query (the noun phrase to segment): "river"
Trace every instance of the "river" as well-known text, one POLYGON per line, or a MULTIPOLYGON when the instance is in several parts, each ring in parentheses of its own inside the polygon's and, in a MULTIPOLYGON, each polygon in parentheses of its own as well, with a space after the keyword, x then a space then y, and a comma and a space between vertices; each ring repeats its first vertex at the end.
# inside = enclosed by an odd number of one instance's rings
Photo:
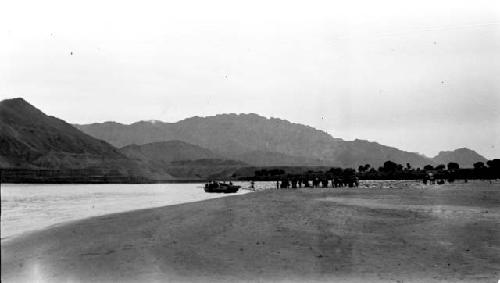
MULTIPOLYGON (((64 184, 1 184, 1 236, 2 240, 13 238, 27 232, 43 229, 50 226, 90 217, 139 209, 150 208, 197 201, 227 196, 226 194, 204 193, 203 184, 64 184)), ((236 194, 244 194, 250 192, 247 190, 239 190, 236 194)), ((247 188, 249 184, 240 184, 247 188)))

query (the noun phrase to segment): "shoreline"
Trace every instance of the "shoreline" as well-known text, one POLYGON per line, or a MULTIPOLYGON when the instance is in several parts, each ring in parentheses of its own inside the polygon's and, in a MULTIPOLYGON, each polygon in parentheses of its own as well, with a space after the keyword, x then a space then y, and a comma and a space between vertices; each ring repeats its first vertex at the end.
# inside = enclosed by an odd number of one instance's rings
MULTIPOLYGON (((91 187, 106 189, 103 185, 108 186, 121 186, 121 184, 72 184, 72 188, 81 188, 80 192, 87 193, 86 195, 76 195, 83 199, 77 203, 73 203, 77 208, 90 211, 88 212, 76 213, 68 211, 69 206, 65 204, 60 200, 56 203, 50 199, 46 200, 47 205, 33 206, 29 203, 21 202, 13 207, 11 203, 16 203, 15 199, 23 197, 22 195, 17 196, 15 192, 19 192, 25 189, 31 189, 25 193, 27 198, 31 198, 30 190, 40 190, 43 192, 52 192, 44 190, 44 186, 50 189, 59 186, 65 187, 67 184, 17 184, 13 183, 2 187, 2 191, 6 196, 2 195, 2 218, 2 228, 1 243, 8 241, 24 235, 39 232, 56 226, 60 226, 95 217, 146 209, 163 207, 173 205, 203 201, 209 199, 226 197, 231 194, 209 194, 204 192, 202 187, 179 188, 183 191, 197 193, 196 196, 189 196, 190 193, 184 196, 173 193, 162 194, 156 195, 158 189, 163 192, 175 192, 176 189, 169 186, 164 188, 157 188, 156 184, 145 184, 146 187, 136 184, 137 189, 141 189, 144 196, 153 195, 157 199, 161 201, 152 202, 154 201, 151 197, 144 199, 133 199, 131 195, 128 200, 119 200, 117 205, 113 207, 109 207, 109 203, 113 199, 102 199, 100 196, 95 202, 89 203, 90 199, 96 197, 93 195, 107 192, 102 190, 96 191, 85 191, 91 187), (54 212, 44 217, 38 217, 34 212, 44 214, 43 210, 46 209, 51 211, 58 208, 61 204, 60 213, 54 212), (34 216, 37 220, 37 223, 29 223, 34 216), (28 210, 35 211, 27 214, 28 210), (24 220, 19 218, 24 216, 24 220)), ((250 190, 240 189, 241 190, 233 195, 241 195, 254 192, 250 190)), ((116 193, 126 192, 131 190, 124 190, 118 189, 116 193)), ((185 185, 187 184, 181 183, 175 185, 185 185)))
MULTIPOLYGON (((81 221, 91 221, 92 218, 95 218, 109 216, 117 214, 137 212, 143 210, 147 210, 160 208, 164 207, 180 205, 192 203, 203 202, 212 199, 206 199, 202 200, 198 200, 182 202, 183 203, 170 204, 148 208, 141 208, 133 209, 125 211, 117 212, 113 212, 100 215, 91 216, 83 218, 52 224, 48 226, 38 229, 26 231, 19 234, 11 235, 0 239, 2 244, 8 244, 8 241, 15 240, 19 238, 27 237, 32 234, 42 233, 43 232, 50 229, 55 228, 73 225, 81 221)), ((239 194, 235 195, 228 195, 223 197, 236 196, 240 196, 245 194, 239 194)), ((250 194, 250 192, 254 192, 256 191, 248 190, 250 194)))
POLYGON ((97 216, 35 232, 2 243, 2 282, 29 281, 37 278, 48 282, 75 281, 178 281, 295 281, 312 280, 323 281, 336 280, 352 282, 365 281, 470 281, 489 282, 497 280, 500 275, 500 235, 499 215, 500 189, 498 185, 477 185, 471 186, 440 186, 441 190, 407 188, 370 190, 360 189, 271 190, 240 195, 97 216))

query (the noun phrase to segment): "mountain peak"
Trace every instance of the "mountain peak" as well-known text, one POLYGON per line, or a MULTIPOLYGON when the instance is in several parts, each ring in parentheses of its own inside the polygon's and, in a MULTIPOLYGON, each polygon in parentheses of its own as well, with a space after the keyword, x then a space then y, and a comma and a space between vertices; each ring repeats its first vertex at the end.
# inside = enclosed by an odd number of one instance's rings
POLYGON ((40 112, 37 108, 32 105, 22 98, 11 98, 9 99, 5 99, 1 101, 0 102, 0 106, 1 106, 13 109, 24 110, 28 110, 40 112))
POLYGON ((42 121, 48 118, 43 112, 32 105, 22 98, 13 98, 11 99, 7 99, 0 101, 0 120, 3 120, 5 122, 11 122, 16 121, 18 122, 23 121, 26 125, 43 123, 42 121))
POLYGON ((25 104, 32 105, 27 102, 27 101, 20 97, 16 98, 11 98, 2 100, 1 103, 14 104, 25 104))
POLYGON ((183 119, 177 123, 192 122, 203 120, 205 119, 212 120, 222 120, 222 121, 235 119, 236 118, 244 120, 252 120, 254 121, 261 120, 263 121, 268 120, 266 117, 259 115, 255 113, 222 113, 213 115, 205 116, 195 116, 183 119))
POLYGON ((458 163, 462 167, 471 167, 476 162, 486 162, 487 159, 473 150, 463 147, 465 148, 459 148, 452 151, 442 151, 437 154, 433 159, 436 163, 442 164, 446 164, 450 162, 454 162, 458 163))
POLYGON ((477 152, 468 148, 462 147, 463 148, 458 148, 454 150, 446 151, 441 151, 434 157, 438 157, 439 155, 455 153, 460 154, 475 154, 480 155, 477 152))

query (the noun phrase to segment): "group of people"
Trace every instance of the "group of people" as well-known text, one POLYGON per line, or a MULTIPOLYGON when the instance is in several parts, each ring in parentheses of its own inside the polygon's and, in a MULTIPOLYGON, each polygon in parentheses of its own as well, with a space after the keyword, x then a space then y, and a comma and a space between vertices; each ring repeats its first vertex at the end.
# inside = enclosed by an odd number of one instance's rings
POLYGON ((306 188, 317 188, 321 187, 326 188, 328 187, 330 182, 332 187, 359 187, 359 180, 356 176, 352 176, 352 178, 334 178, 330 181, 331 180, 325 178, 321 179, 317 178, 312 179, 312 183, 310 183, 308 179, 293 178, 289 180, 290 179, 283 179, 281 182, 277 180, 277 188, 302 188, 302 186, 306 188))
MULTIPOLYGON (((222 183, 219 182, 214 180, 215 181, 209 181, 208 184, 216 186, 220 186, 222 184, 226 184, 226 181, 222 181, 222 183)), ((234 185, 233 184, 230 180, 228 184, 230 185, 234 185)))
MULTIPOLYGON (((437 184, 439 185, 444 184, 447 182, 443 179, 437 179, 435 175, 432 173, 427 173, 426 175, 425 173, 423 180, 423 184, 427 185, 428 184, 437 184)), ((450 178, 448 178, 448 182, 451 183, 455 182, 454 181, 454 179, 450 178)), ((464 179, 464 182, 467 183, 467 179, 464 179)))

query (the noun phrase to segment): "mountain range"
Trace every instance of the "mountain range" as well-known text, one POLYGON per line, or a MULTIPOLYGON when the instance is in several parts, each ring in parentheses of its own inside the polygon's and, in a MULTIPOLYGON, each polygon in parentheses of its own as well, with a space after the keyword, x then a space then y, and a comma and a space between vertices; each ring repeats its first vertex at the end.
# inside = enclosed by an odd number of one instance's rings
POLYGON ((395 148, 364 140, 347 141, 339 138, 335 138, 323 131, 307 126, 275 118, 267 118, 254 114, 222 114, 208 117, 193 117, 174 123, 166 123, 159 121, 142 121, 127 125, 114 122, 97 123, 84 125, 74 125, 79 129, 92 136, 106 141, 115 146, 119 147, 134 144, 145 144, 160 141, 179 140, 206 148, 221 156, 232 159, 239 160, 249 164, 261 166, 289 166, 294 165, 356 167, 360 165, 369 164, 373 166, 380 166, 388 160, 403 164, 409 163, 414 167, 422 167, 428 164, 435 165, 452 161, 459 160, 462 167, 471 167, 474 162, 487 160, 473 151, 460 149, 447 154, 445 159, 440 154, 433 159, 414 152, 407 152, 395 148))
POLYGON ((403 164, 409 163, 414 167, 456 161, 463 167, 471 167, 474 162, 487 160, 474 151, 464 148, 449 152, 442 152, 433 158, 364 140, 345 141, 311 127, 274 118, 267 118, 254 114, 224 114, 206 117, 193 117, 174 123, 166 123, 158 121, 142 121, 128 125, 113 122, 97 123, 85 125, 72 125, 60 119, 47 115, 21 98, 0 101, 0 168, 14 170, 72 170, 73 174, 79 170, 85 175, 91 174, 104 176, 141 177, 152 180, 201 179, 217 175, 230 175, 232 171, 247 166, 331 166, 354 167, 368 163, 375 167, 388 160, 403 164))

